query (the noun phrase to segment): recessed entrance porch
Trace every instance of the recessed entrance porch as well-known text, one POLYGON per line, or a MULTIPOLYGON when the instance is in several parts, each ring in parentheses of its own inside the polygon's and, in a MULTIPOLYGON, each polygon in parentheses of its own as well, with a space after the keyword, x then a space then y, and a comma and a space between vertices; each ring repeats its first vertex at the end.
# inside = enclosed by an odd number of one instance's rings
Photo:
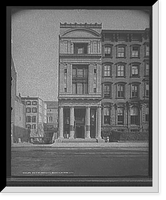
POLYGON ((82 106, 76 106, 70 107, 64 106, 66 107, 60 107, 59 114, 60 115, 59 118, 60 120, 59 124, 60 138, 71 139, 83 139, 100 138, 101 136, 101 108, 92 106, 94 107, 86 106, 88 107, 82 106), (63 124, 63 128, 62 126, 63 124))

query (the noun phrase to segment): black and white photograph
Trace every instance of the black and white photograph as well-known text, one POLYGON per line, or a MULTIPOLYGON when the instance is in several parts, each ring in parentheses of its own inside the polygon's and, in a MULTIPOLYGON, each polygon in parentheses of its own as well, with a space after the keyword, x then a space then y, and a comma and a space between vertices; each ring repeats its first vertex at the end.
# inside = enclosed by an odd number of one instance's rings
POLYGON ((153 110, 152 97, 153 83, 152 76, 153 66, 152 17, 154 13, 152 7, 95 7, 89 8, 81 7, 16 7, 12 6, 11 11, 11 17, 10 62, 11 110, 10 114, 11 120, 8 136, 8 144, 10 150, 7 186, 77 186, 81 187, 100 186, 120 187, 139 188, 143 191, 154 186, 153 157, 152 151, 154 142, 153 131, 153 110))

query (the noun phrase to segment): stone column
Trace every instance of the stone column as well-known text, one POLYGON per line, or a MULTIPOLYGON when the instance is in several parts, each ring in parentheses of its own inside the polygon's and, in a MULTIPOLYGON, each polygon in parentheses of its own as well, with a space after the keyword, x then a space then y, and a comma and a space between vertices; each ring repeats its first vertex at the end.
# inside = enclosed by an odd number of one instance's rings
POLYGON ((90 138, 90 107, 86 107, 86 136, 84 137, 89 138, 90 138))
POLYGON ((101 137, 101 107, 100 105, 97 109, 97 138, 100 139, 101 137))
POLYGON ((63 138, 63 107, 60 107, 59 110, 59 135, 60 133, 59 138, 63 138))
POLYGON ((142 131, 142 105, 140 104, 139 110, 139 114, 140 120, 139 119, 140 129, 141 133, 142 131))
POLYGON ((74 138, 74 107, 71 107, 70 110, 70 137, 71 139, 74 138))
POLYGON ((102 122, 101 123, 103 127, 104 125, 104 105, 101 109, 102 114, 101 119, 102 117, 102 122))

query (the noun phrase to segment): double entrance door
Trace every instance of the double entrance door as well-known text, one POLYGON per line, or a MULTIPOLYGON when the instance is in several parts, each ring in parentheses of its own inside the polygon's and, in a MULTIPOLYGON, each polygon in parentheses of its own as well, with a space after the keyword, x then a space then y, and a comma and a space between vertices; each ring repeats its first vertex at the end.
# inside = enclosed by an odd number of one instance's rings
POLYGON ((86 115, 85 109, 80 109, 76 108, 74 113, 75 115, 75 137, 78 138, 85 138, 85 113, 86 115))

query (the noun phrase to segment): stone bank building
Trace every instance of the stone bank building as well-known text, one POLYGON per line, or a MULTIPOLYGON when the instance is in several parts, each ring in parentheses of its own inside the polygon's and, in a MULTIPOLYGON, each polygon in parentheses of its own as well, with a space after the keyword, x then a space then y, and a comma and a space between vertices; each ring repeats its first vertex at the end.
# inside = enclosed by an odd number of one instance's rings
POLYGON ((94 138, 99 140, 102 139, 102 132, 111 130, 130 131, 148 131, 149 117, 149 29, 141 30, 102 30, 102 24, 93 23, 95 24, 78 24, 76 23, 72 24, 64 23, 60 24, 59 47, 59 91, 58 95, 59 109, 59 138, 80 138, 89 139, 94 138))

